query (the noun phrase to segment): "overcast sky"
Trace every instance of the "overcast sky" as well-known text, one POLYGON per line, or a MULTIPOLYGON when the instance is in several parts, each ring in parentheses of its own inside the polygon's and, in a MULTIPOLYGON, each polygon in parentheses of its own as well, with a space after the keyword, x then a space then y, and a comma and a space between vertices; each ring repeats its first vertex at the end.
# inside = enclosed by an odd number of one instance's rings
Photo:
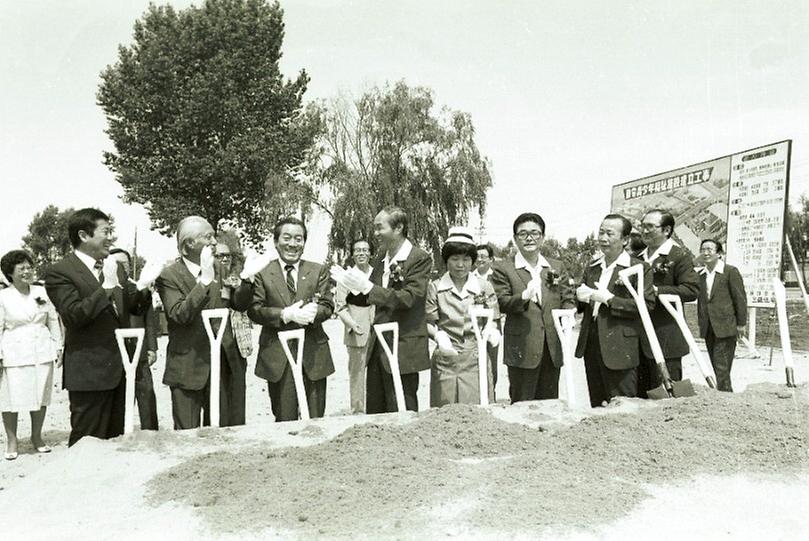
MULTIPOLYGON (((436 2, 295 0, 283 2, 286 27, 282 68, 290 77, 304 67, 312 78, 306 99, 329 98, 340 92, 357 95, 371 86, 401 79, 433 88, 438 104, 469 112, 476 127, 478 148, 492 161, 495 187, 490 192, 486 228, 491 241, 506 242, 512 218, 525 209, 543 214, 550 235, 561 239, 589 234, 608 210, 611 185, 784 139, 793 139, 791 199, 809 191, 809 2, 743 1, 477 1, 436 2)), ((105 120, 94 99, 102 68, 116 60, 118 44, 130 44, 133 24, 149 3, 141 0, 0 0, 0 219, 2 223, 0 253, 17 246, 32 216, 51 202, 61 207, 99 206, 115 215, 122 245, 129 245, 136 225, 139 229, 141 251, 147 256, 172 256, 174 243, 150 231, 144 209, 120 203, 121 189, 101 162, 101 152, 112 147, 103 132, 105 120)), ((308 254, 316 257, 322 250, 310 247, 308 254)), ((180 9, 191 2, 172 1, 180 9)))

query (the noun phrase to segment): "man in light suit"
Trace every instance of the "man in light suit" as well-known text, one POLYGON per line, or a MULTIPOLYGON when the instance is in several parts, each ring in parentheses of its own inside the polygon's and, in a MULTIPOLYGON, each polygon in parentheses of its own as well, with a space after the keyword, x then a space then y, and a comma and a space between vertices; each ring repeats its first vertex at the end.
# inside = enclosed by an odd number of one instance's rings
MULTIPOLYGON (((252 298, 248 314, 251 320, 262 326, 255 375, 268 381, 268 391, 275 420, 279 422, 299 419, 299 405, 291 367, 278 337, 278 332, 305 328, 303 351, 303 381, 310 418, 322 417, 325 413, 327 378, 334 370, 327 336, 321 324, 330 318, 334 309, 328 269, 319 264, 301 259, 307 237, 306 225, 298 218, 283 218, 274 227, 274 241, 279 259, 271 261, 253 276, 242 274, 243 284, 252 288, 252 298)), ((290 351, 295 355, 300 344, 290 341, 290 351)))
MULTIPOLYGON (((699 279, 694 269, 692 257, 672 239, 676 220, 670 212, 660 209, 654 209, 647 212, 641 220, 641 237, 646 246, 639 258, 651 266, 654 285, 653 289, 656 297, 662 294, 674 294, 679 296, 684 304, 696 300, 699 290, 699 279)), ((682 380, 682 356, 689 354, 689 347, 675 320, 658 300, 650 314, 672 381, 682 380)), ((646 397, 646 391, 662 384, 662 377, 657 368, 646 332, 641 334, 641 343, 643 356, 638 371, 639 396, 646 397)))
MULTIPOLYGON (((619 279, 619 272, 642 262, 625 251, 630 242, 631 223, 622 215, 610 214, 604 218, 599 228, 598 241, 602 255, 589 264, 585 271, 583 282, 577 291, 580 312, 584 313, 575 356, 584 358, 591 407, 602 406, 616 396, 633 397, 637 395, 637 369, 640 357, 640 336, 643 331, 637 305, 626 287, 619 279)), ((651 269, 647 264, 644 270, 644 298, 649 309, 655 305, 651 269)), ((637 283, 632 284, 637 290, 637 283)))
MULTIPOLYGON (((413 245, 407 237, 408 216, 401 208, 392 206, 381 210, 374 219, 374 233, 380 251, 372 266, 373 270, 370 279, 354 269, 334 278, 350 291, 354 291, 368 296, 368 302, 375 307, 374 325, 396 321, 399 326, 398 360, 404 395, 406 410, 418 411, 417 393, 419 382, 419 372, 430 367, 425 306, 428 282, 432 265, 431 257, 424 251, 413 245)), ((366 405, 367 413, 397 412, 392 371, 388 360, 372 329, 367 346, 366 405)))
POLYGON ((706 264, 700 271, 700 290, 698 300, 698 317, 700 333, 705 340, 709 356, 716 374, 718 390, 732 392, 732 387, 730 374, 735 354, 737 336, 743 334, 747 320, 747 301, 745 288, 740 272, 733 266, 725 264, 721 257, 723 253, 722 243, 714 239, 707 239, 702 241, 700 249, 701 260, 706 264))
MULTIPOLYGON (((342 285, 338 284, 335 300, 336 313, 345 326, 344 341, 348 355, 348 368, 350 383, 350 403, 352 413, 365 413, 365 380, 367 345, 372 322, 374 318, 374 307, 369 304, 367 295, 351 293, 342 285)), ((354 242, 352 246, 352 258, 357 269, 370 278, 373 269, 370 264, 371 251, 369 243, 364 238, 354 242)))
MULTIPOLYGON (((249 302, 249 292, 225 292, 221 268, 215 263, 216 240, 213 228, 204 218, 192 216, 184 219, 178 224, 176 236, 180 258, 164 269, 156 283, 168 323, 168 341, 163 382, 171 388, 173 422, 175 429, 188 429, 210 424, 210 373, 211 353, 210 342, 203 322, 202 311, 206 309, 228 308, 240 311, 247 309, 249 302)), ((220 375, 220 424, 225 427, 244 423, 245 400, 244 389, 246 363, 237 346, 229 318, 221 342, 220 375)), ((212 326, 216 332, 221 322, 213 319, 212 326)))
POLYGON ((514 257, 497 262, 494 267, 492 281, 501 312, 506 315, 504 330, 504 363, 508 366, 510 396, 512 403, 525 400, 558 399, 558 385, 563 358, 561 343, 553 321, 552 310, 562 308, 575 308, 574 292, 569 276, 559 260, 546 259, 539 251, 545 234, 545 224, 540 215, 533 213, 523 213, 513 223, 514 241, 518 250, 514 257))
MULTIPOLYGON (((121 356, 114 333, 116 329, 130 327, 130 315, 142 314, 151 299, 148 289, 149 282, 131 283, 124 269, 109 253, 114 239, 114 231, 108 216, 97 209, 85 208, 75 212, 68 220, 68 233, 74 252, 52 266, 45 278, 47 293, 65 325, 65 341, 63 371, 63 387, 69 391, 71 430, 68 445, 73 445, 85 435, 105 439, 121 435, 124 427, 125 379, 121 356)), ((143 280, 154 280, 154 266, 151 271, 143 273, 143 280)))

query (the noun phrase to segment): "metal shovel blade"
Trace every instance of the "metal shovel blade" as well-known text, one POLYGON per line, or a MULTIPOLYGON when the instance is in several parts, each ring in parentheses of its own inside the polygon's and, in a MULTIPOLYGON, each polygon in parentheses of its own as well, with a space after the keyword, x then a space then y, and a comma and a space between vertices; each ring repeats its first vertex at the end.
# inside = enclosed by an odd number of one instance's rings
POLYGON ((669 393, 665 386, 661 384, 660 386, 654 388, 647 391, 647 396, 651 399, 658 400, 667 399, 673 397, 669 393))
POLYGON ((694 387, 692 383, 689 379, 687 379, 680 381, 671 381, 672 388, 672 392, 673 396, 677 398, 684 397, 688 397, 695 396, 696 394, 694 387))

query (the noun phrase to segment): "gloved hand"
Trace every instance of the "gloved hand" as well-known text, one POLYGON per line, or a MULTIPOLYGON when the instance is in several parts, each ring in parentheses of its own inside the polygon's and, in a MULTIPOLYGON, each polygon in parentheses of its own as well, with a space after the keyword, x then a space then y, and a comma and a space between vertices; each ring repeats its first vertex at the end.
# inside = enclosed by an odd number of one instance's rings
POLYGON ((453 348, 449 335, 444 331, 438 331, 436 333, 434 339, 438 347, 440 354, 444 356, 457 356, 458 352, 453 348))
POLYGON ((295 322, 297 323, 296 318, 300 318, 299 314, 301 306, 302 308, 303 301, 298 301, 293 304, 282 309, 282 313, 281 316, 284 323, 295 322))
POLYGON ((352 268, 347 270, 346 270, 343 276, 345 287, 356 294, 359 293, 366 293, 374 286, 363 272, 356 268, 352 268))
POLYGON ((156 351, 147 351, 147 362, 150 367, 154 365, 157 359, 157 356, 156 351))
POLYGON ((136 283, 137 289, 142 291, 150 287, 155 281, 158 278, 164 267, 164 263, 150 260, 146 264, 141 271, 140 276, 136 283))
POLYGON ((118 275, 118 262, 114 256, 107 256, 103 262, 102 270, 103 278, 102 287, 105 289, 112 289, 120 286, 118 275))
POLYGON ((604 289, 596 289, 598 290, 593 290, 590 296, 590 300, 599 303, 603 304, 607 304, 615 295, 604 289))
POLYGON ((201 266, 200 282, 207 287, 215 278, 214 261, 214 253, 210 246, 204 246, 200 255, 200 268, 201 266))
POLYGON ((522 300, 534 300, 536 297, 538 292, 541 292, 541 280, 534 278, 529 281, 526 287, 521 296, 522 300))
POLYGON ((239 277, 243 280, 253 281, 254 276, 266 267, 271 261, 269 254, 258 254, 251 252, 248 255, 239 277))
POLYGON ((311 303, 306 304, 301 307, 299 312, 301 321, 304 323, 298 322, 301 325, 308 325, 313 323, 316 317, 318 309, 318 305, 314 302, 309 302, 311 303))
POLYGON ((590 301, 592 294, 595 290, 584 284, 582 284, 577 288, 576 293, 577 299, 581 302, 586 303, 590 301))
POLYGON ((500 344, 501 340, 501 334, 496 325, 492 322, 487 328, 486 332, 488 337, 487 341, 492 347, 496 347, 500 344))

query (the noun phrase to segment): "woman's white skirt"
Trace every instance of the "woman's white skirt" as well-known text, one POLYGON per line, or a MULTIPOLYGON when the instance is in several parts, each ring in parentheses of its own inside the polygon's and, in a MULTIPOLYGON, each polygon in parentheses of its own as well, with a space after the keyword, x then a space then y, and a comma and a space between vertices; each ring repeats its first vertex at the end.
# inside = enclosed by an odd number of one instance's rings
POLYGON ((35 411, 50 404, 53 385, 54 362, 0 368, 0 412, 24 412, 35 411))

